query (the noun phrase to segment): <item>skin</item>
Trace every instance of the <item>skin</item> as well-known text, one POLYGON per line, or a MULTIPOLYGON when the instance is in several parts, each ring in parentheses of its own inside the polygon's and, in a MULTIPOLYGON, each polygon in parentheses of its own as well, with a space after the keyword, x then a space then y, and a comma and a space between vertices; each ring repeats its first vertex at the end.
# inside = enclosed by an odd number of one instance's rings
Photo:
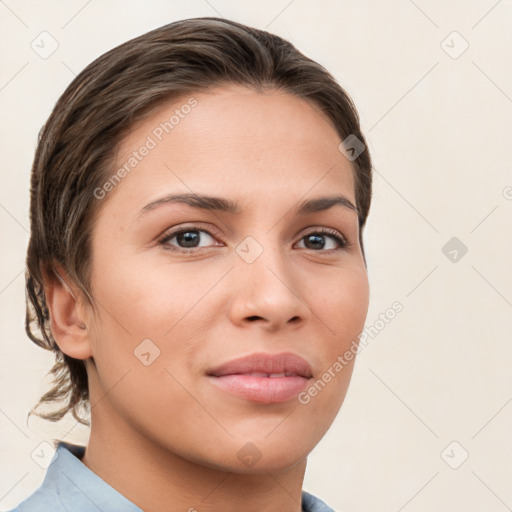
MULTIPOLYGON (((295 211, 300 201, 341 194, 355 204, 353 165, 338 149, 341 140, 328 119, 309 103, 282 91, 260 93, 238 86, 222 86, 208 93, 193 94, 199 103, 103 200, 92 237, 92 291, 97 307, 88 306, 80 292, 61 269, 62 282, 49 283, 47 291, 52 330, 62 352, 86 362, 91 396, 91 435, 82 463, 146 512, 161 512, 170 510, 298 512, 307 457, 331 425, 344 400, 353 370, 353 359, 305 406, 295 398, 281 404, 260 404, 237 398, 212 385, 205 372, 227 361, 256 352, 299 354, 311 364, 315 381, 351 346, 363 329, 369 302, 368 278, 360 246, 357 212, 341 205, 299 217, 295 211), (238 214, 197 209, 185 204, 167 203, 139 216, 142 207, 168 193, 192 193, 223 197, 238 202, 243 210, 238 214), (264 251, 250 264, 237 254, 236 247, 250 235, 264 251), (146 338, 160 349, 160 355, 147 367, 133 353, 146 338), (171 230, 199 228, 197 246, 188 248, 176 236, 159 243, 171 230), (236 454, 250 441, 262 457, 249 468, 236 454), (349 242, 340 248, 335 238, 318 230, 331 227, 349 242), (315 232, 323 244, 307 243, 315 232)), ((117 156, 118 166, 142 145, 151 132, 188 98, 156 109, 124 137, 117 156)))

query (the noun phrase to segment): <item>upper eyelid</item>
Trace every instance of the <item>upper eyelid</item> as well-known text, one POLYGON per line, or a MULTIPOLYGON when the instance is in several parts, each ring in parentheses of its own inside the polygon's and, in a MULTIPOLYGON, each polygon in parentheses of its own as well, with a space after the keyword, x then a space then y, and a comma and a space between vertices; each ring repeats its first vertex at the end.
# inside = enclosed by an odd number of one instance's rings
POLYGON ((181 227, 175 228, 177 229, 172 228, 164 231, 162 235, 157 238, 160 240, 165 240, 173 237, 183 232, 190 231, 203 231, 212 236, 219 236, 220 230, 215 229, 208 227, 208 228, 199 226, 201 225, 192 224, 189 226, 181 227))

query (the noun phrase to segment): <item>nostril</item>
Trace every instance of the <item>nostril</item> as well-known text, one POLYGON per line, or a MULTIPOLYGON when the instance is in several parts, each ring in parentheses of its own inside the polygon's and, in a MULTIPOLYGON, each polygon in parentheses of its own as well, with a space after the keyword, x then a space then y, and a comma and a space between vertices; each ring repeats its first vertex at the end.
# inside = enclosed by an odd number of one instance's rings
POLYGON ((248 317, 248 321, 249 319, 250 321, 262 319, 262 317, 256 316, 255 316, 248 317))

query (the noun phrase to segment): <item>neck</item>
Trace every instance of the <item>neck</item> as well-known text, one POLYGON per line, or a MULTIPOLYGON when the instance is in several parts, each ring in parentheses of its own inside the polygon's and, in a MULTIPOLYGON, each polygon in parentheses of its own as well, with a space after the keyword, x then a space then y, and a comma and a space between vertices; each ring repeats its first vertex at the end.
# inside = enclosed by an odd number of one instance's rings
POLYGON ((199 461, 189 460, 137 431, 112 410, 107 398, 92 410, 90 439, 82 463, 99 476, 108 484, 146 512, 166 512, 170 510, 181 510, 189 512, 212 512, 220 510, 227 512, 262 512, 301 512, 301 494, 307 459, 303 460, 287 470, 274 472, 263 469, 257 473, 242 473, 223 468, 209 467, 199 461))

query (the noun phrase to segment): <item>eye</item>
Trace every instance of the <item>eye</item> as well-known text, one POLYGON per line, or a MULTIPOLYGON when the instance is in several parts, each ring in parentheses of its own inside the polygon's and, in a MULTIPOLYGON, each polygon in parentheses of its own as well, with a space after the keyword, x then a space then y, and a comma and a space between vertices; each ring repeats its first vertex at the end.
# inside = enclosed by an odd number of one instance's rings
POLYGON ((339 250, 347 247, 348 243, 344 237, 339 234, 336 230, 325 228, 318 229, 307 234, 301 238, 301 242, 305 241, 304 245, 306 249, 310 249, 316 252, 325 252, 328 250, 339 250), (327 238, 332 240, 330 244, 324 240, 327 238), (334 239, 334 245, 332 242, 334 239))
MULTIPOLYGON (((165 249, 185 253, 198 252, 197 249, 206 249, 213 246, 219 246, 212 234, 206 230, 200 228, 196 226, 192 226, 170 232, 163 237, 159 242, 165 249)), ((349 242, 336 230, 325 228, 320 228, 306 234, 301 238, 299 243, 303 243, 302 248, 308 249, 317 252, 327 252, 333 250, 340 250, 349 246, 349 242)))
POLYGON ((208 239, 215 240, 211 234, 207 231, 194 226, 187 228, 178 230, 167 234, 159 242, 159 244, 163 245, 166 249, 175 250, 179 252, 190 252, 191 249, 199 249, 211 246, 212 244, 208 245, 208 239), (207 245, 200 245, 201 242, 206 242, 207 245), (174 239, 176 241, 172 243, 174 239))

